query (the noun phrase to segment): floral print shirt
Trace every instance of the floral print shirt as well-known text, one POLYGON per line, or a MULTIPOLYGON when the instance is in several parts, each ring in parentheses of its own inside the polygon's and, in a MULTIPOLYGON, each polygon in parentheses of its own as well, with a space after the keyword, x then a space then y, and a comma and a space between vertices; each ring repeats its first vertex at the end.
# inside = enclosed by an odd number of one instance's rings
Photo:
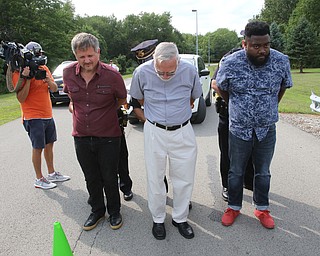
POLYGON ((248 60, 245 50, 241 50, 225 57, 222 61, 216 79, 217 85, 220 89, 229 93, 229 129, 232 134, 241 139, 248 141, 252 139, 254 132, 260 142, 267 134, 270 126, 274 124, 278 121, 278 95, 280 90, 292 87, 289 57, 275 50, 270 49, 270 55, 266 64, 259 67, 254 65, 248 60))

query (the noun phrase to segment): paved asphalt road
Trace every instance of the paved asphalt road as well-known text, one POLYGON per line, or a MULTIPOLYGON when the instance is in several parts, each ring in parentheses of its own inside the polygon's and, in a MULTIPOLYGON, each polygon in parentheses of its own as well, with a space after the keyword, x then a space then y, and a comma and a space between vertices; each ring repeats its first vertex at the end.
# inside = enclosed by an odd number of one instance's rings
POLYGON ((278 255, 320 255, 320 140, 282 121, 278 122, 278 140, 274 159, 272 163, 271 212, 275 219, 276 227, 273 231, 263 228, 253 214, 252 193, 245 191, 242 213, 231 228, 222 226, 220 220, 226 204, 221 198, 221 188, 218 168, 219 160, 217 141, 217 124, 218 118, 213 106, 207 108, 207 119, 201 124, 193 126, 196 134, 198 146, 198 159, 194 191, 192 199, 193 207, 189 215, 189 221, 195 232, 195 239, 185 240, 171 223, 172 188, 168 195, 167 217, 165 223, 168 237, 162 241, 155 240, 151 234, 152 220, 147 206, 146 183, 143 150, 143 134, 141 125, 133 126, 129 125, 126 129, 127 142, 130 150, 130 171, 134 184, 133 188, 134 198, 129 202, 122 200, 123 227, 115 231, 110 228, 106 220, 102 222, 92 231, 83 231, 82 226, 90 212, 84 178, 76 159, 71 134, 71 118, 66 105, 58 105, 53 109, 59 138, 55 146, 55 162, 56 170, 71 176, 71 180, 62 184, 50 191, 35 189, 33 185, 34 173, 31 161, 31 149, 29 139, 21 124, 21 119, 0 126, 1 196, 1 210, 0 255, 11 256, 33 255, 46 256, 52 254, 53 224, 56 220, 61 223, 70 245, 75 255, 83 256, 92 255, 117 255, 121 256, 136 255, 146 256, 157 255, 278 255))

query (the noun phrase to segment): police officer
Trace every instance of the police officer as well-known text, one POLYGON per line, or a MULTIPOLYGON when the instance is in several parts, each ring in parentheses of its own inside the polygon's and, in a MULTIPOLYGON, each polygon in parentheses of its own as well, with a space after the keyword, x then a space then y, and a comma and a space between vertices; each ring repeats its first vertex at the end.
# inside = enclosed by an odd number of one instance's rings
POLYGON ((127 126, 127 115, 125 110, 121 108, 119 108, 118 113, 119 123, 122 133, 121 139, 120 154, 119 160, 118 169, 120 184, 120 189, 123 193, 124 200, 129 201, 133 198, 132 187, 132 181, 129 174, 128 154, 128 150, 126 141, 124 128, 127 126))
MULTIPOLYGON (((134 52, 137 61, 139 65, 153 58, 153 54, 156 46, 158 42, 158 39, 154 39, 150 40, 147 40, 142 42, 133 48, 132 47, 131 52, 134 52)), ((142 121, 140 122, 145 122, 146 120, 140 103, 135 98, 131 98, 129 104, 129 105, 133 107, 133 111, 135 114, 138 120, 142 121)))
MULTIPOLYGON (((216 111, 219 115, 218 134, 218 138, 220 153, 220 172, 222 183, 222 196, 223 200, 228 201, 228 175, 230 163, 228 152, 228 148, 229 122, 228 105, 227 104, 220 95, 216 94, 216 101, 215 103, 216 111)), ((247 165, 244 181, 244 187, 249 190, 253 191, 253 186, 254 170, 251 158, 250 158, 247 165)), ((218 71, 219 67, 218 67, 213 75, 211 85, 214 90, 216 85, 215 81, 216 75, 218 71)), ((234 48, 228 52, 225 56, 229 55, 243 48, 234 48)))

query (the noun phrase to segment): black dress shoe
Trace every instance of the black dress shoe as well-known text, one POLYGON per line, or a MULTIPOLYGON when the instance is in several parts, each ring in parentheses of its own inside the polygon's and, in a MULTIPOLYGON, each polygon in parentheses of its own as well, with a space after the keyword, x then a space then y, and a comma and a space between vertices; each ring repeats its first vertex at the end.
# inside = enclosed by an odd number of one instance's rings
POLYGON ((110 223, 110 227, 114 230, 118 229, 122 226, 123 222, 122 221, 122 217, 120 213, 118 213, 111 215, 109 218, 110 223))
POLYGON ((228 189, 225 187, 223 187, 222 192, 222 197, 224 201, 228 201, 228 189))
POLYGON ((153 226, 152 231, 153 236, 158 240, 161 240, 165 239, 166 235, 166 231, 165 228, 164 223, 157 223, 153 222, 153 226))
POLYGON ((103 214, 99 213, 91 213, 87 220, 86 221, 83 227, 84 230, 88 231, 94 229, 97 225, 105 216, 104 212, 103 214))
POLYGON ((129 201, 133 198, 133 194, 131 190, 128 192, 124 193, 123 197, 124 195, 124 199, 125 201, 129 201))
POLYGON ((178 223, 173 220, 172 219, 172 224, 176 227, 178 227, 179 233, 184 237, 188 239, 190 239, 194 237, 194 233, 192 227, 186 222, 178 223))

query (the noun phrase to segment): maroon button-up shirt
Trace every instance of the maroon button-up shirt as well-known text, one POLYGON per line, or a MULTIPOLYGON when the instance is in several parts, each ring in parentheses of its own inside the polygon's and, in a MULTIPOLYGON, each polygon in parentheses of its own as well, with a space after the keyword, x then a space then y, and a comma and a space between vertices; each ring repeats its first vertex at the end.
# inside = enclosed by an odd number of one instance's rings
POLYGON ((118 104, 116 99, 123 99, 127 97, 127 94, 124 82, 120 74, 111 67, 106 64, 99 62, 96 73, 87 86, 86 83, 80 74, 80 65, 76 62, 63 69, 64 92, 68 93, 73 103, 73 128, 72 135, 79 137, 89 136, 104 137, 117 137, 122 135, 121 130, 119 126, 117 112, 118 104))

